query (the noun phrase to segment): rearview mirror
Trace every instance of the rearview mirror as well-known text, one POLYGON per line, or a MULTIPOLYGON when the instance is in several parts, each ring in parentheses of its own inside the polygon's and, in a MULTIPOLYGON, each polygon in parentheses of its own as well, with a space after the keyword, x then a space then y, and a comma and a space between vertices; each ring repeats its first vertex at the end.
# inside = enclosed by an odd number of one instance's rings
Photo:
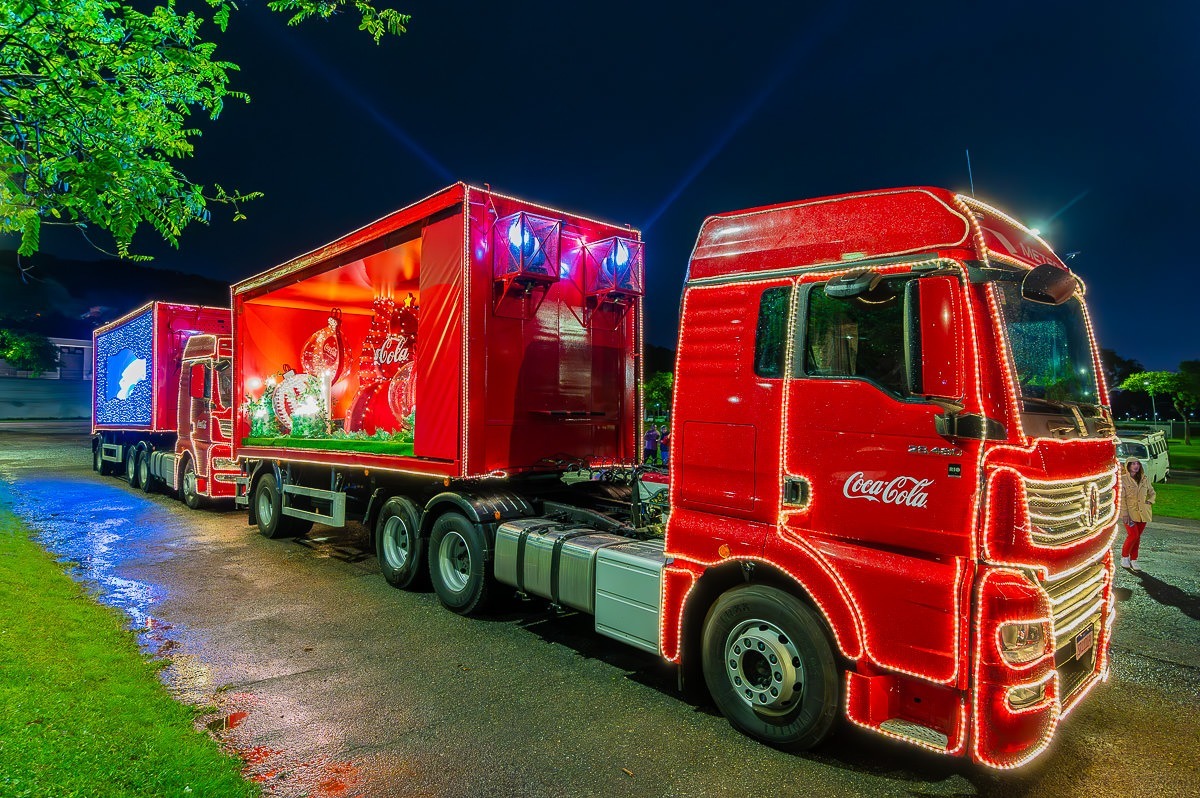
POLYGON ((194 399, 202 399, 207 398, 208 392, 206 367, 203 363, 195 363, 190 367, 189 380, 189 389, 190 397, 194 399))
POLYGON ((961 360, 957 281, 949 277, 935 276, 910 281, 907 287, 908 316, 914 342, 905 347, 909 354, 908 372, 910 393, 950 399, 962 398, 961 360))
POLYGON ((1031 269, 1022 280, 1022 295, 1024 299, 1042 304, 1061 305, 1073 296, 1077 287, 1076 277, 1068 270, 1046 263, 1031 269))

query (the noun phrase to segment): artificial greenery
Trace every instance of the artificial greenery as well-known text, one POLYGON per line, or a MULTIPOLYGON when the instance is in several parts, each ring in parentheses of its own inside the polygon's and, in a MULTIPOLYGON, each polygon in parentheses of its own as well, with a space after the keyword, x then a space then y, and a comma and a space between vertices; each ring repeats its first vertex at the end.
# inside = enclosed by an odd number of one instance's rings
MULTIPOLYGON (((237 64, 217 58, 212 29, 224 32, 237 5, 230 0, 202 0, 210 15, 180 11, 173 0, 161 5, 103 0, 13 0, 0 4, 0 233, 20 234, 19 254, 30 255, 39 249, 43 224, 72 225, 87 235, 92 227, 108 232, 120 257, 133 257, 130 246, 139 227, 147 223, 167 242, 177 247, 182 231, 193 222, 208 223, 212 204, 229 206, 234 220, 244 219, 240 204, 262 195, 196 183, 181 171, 179 163, 192 155, 200 132, 191 117, 196 111, 216 120, 227 100, 249 101, 249 97, 229 85, 237 64)), ((273 0, 267 7, 290 15, 289 25, 314 17, 327 19, 350 7, 359 14, 361 28, 378 43, 385 34, 402 34, 410 17, 391 9, 377 9, 372 0, 273 0)))

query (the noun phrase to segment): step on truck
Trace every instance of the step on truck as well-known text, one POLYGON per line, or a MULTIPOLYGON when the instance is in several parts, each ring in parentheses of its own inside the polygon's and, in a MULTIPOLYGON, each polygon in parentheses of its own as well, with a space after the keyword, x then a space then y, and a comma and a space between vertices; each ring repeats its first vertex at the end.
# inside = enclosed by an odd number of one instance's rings
POLYGON ((92 455, 94 471, 122 476, 132 485, 150 493, 159 488, 178 492, 181 499, 193 510, 208 498, 232 498, 240 470, 232 456, 232 358, 231 313, 226 309, 155 301, 95 330, 93 337, 92 455))
POLYGON ((369 529, 384 578, 401 589, 430 582, 444 607, 468 615, 513 590, 594 616, 596 632, 674 662, 684 684, 703 684, 734 727, 770 745, 800 750, 820 743, 839 716, 884 736, 998 768, 1018 767, 1045 750, 1060 723, 1108 673, 1117 483, 1113 428, 1081 282, 1034 231, 973 198, 930 187, 868 192, 719 214, 703 222, 683 290, 671 423, 673 437, 666 530, 638 498, 644 265, 639 233, 459 183, 312 252, 233 286, 236 457, 241 465, 237 498, 263 535, 274 538, 359 520, 369 529))

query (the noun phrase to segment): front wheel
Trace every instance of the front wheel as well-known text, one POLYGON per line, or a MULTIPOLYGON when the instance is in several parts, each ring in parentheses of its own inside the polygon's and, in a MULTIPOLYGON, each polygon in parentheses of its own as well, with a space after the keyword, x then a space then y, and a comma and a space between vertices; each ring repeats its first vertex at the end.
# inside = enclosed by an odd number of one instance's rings
POLYGON ((189 458, 184 466, 181 482, 181 497, 187 507, 194 510, 200 508, 203 502, 203 498, 198 489, 198 480, 193 462, 189 458))
POLYGON ((703 669, 706 683, 717 706, 735 728, 767 744, 789 750, 806 750, 820 743, 830 731, 839 711, 839 673, 831 646, 819 617, 812 609, 784 591, 764 585, 744 585, 722 595, 708 612, 703 633, 703 669))
POLYGON ((376 551, 382 574, 388 583, 395 587, 402 589, 417 587, 429 577, 425 559, 426 541, 420 536, 419 522, 420 514, 416 505, 405 497, 397 496, 388 499, 381 509, 375 528, 376 551))
POLYGON ((469 615, 483 608, 487 602, 493 580, 487 573, 485 542, 478 527, 458 513, 450 512, 439 517, 433 526, 429 541, 429 572, 434 589, 444 607, 462 615, 469 615))

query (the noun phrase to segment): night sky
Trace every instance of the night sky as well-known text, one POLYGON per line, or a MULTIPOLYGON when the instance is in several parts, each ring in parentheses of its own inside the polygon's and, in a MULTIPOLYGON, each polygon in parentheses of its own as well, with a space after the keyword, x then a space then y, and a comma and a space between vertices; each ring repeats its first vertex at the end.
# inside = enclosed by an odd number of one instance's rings
MULTIPOLYGON (((970 148, 976 195, 1035 225, 1086 281, 1101 343, 1154 369, 1175 369, 1180 360, 1200 358, 1194 280, 1200 135, 1198 5, 1194 3, 952 3, 478 3, 390 0, 414 17, 408 34, 375 47, 351 17, 287 28, 283 17, 246 2, 217 53, 243 66, 235 86, 254 97, 247 107, 234 101, 198 142, 198 155, 184 169, 194 180, 267 193, 244 208, 250 220, 233 224, 219 208, 210 227, 189 228, 178 253, 142 236, 136 248, 157 255, 157 265, 236 281, 318 246, 459 179, 643 230, 646 242, 650 342, 674 347, 681 282, 699 224, 710 213, 858 190, 919 184, 969 190, 965 149, 970 148)), ((86 255, 56 234, 50 249, 86 255)))

